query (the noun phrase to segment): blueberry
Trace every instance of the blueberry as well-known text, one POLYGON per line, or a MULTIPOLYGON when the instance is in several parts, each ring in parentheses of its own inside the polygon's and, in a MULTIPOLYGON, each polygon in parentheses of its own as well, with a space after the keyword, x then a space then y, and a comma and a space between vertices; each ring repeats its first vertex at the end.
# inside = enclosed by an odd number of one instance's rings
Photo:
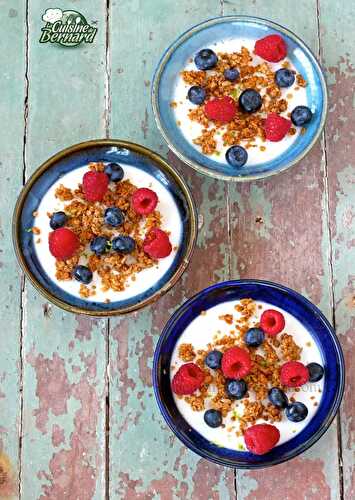
POLYGON ((284 88, 292 86, 295 80, 295 76, 293 72, 290 70, 286 68, 282 68, 278 70, 277 70, 275 74, 275 81, 278 86, 284 88))
POLYGON ((234 81, 235 81, 239 78, 240 74, 238 70, 234 68, 230 68, 232 69, 227 69, 224 71, 224 75, 225 79, 226 79, 233 82, 234 81))
POLYGON ((104 171, 108 176, 112 182, 118 182, 122 180, 124 176, 124 172, 122 167, 119 164, 115 163, 109 163, 105 166, 104 171))
POLYGON ((316 382, 322 379, 322 378, 324 374, 324 368, 320 365, 317 363, 313 362, 309 364, 308 363, 307 367, 309 374, 309 381, 312 382, 316 382))
POLYGON ((262 104, 262 99, 259 93, 253 89, 246 89, 240 94, 238 102, 241 110, 247 113, 252 113, 257 111, 261 108, 262 104))
POLYGON ((128 254, 132 252, 135 248, 136 244, 134 239, 129 236, 118 236, 112 240, 112 249, 117 252, 119 252, 123 254, 128 254))
POLYGON ((205 91, 202 87, 198 86, 192 86, 188 91, 187 98, 194 104, 199 105, 203 103, 205 99, 206 95, 205 91))
POLYGON ((227 378, 225 387, 228 397, 232 399, 242 399, 246 393, 248 388, 246 382, 242 379, 228 379, 227 378))
POLYGON ((308 410, 306 406, 301 402, 294 402, 289 405, 286 409, 286 415, 289 420, 293 422, 299 422, 303 420, 307 417, 308 413, 308 410))
POLYGON ((241 146, 231 146, 226 152, 225 157, 227 162, 233 167, 241 167, 247 162, 248 156, 246 149, 241 146))
POLYGON ((244 337, 244 341, 248 346, 253 347, 257 347, 261 345, 263 343, 265 336, 264 332, 259 328, 251 328, 245 333, 244 337))
POLYGON ((209 368, 214 369, 220 368, 221 364, 222 354, 221 352, 217 350, 213 350, 208 353, 205 359, 205 363, 209 368))
POLYGON ((296 126, 302 126, 310 122, 313 116, 311 110, 306 106, 296 106, 291 113, 291 119, 292 123, 296 126))
POLYGON ((119 208, 115 207, 110 207, 105 210, 104 219, 105 223, 111 226, 116 227, 120 225, 124 222, 124 215, 122 211, 119 208))
POLYGON ((92 280, 93 276, 92 271, 87 267, 83 265, 76 265, 74 269, 73 275, 76 280, 85 284, 89 284, 92 280))
POLYGON ((50 227, 54 230, 64 226, 67 220, 67 217, 65 213, 61 211, 53 213, 50 219, 50 227))
POLYGON ((288 399, 286 394, 282 390, 277 387, 274 387, 269 390, 268 395, 269 399, 272 404, 278 408, 282 408, 283 409, 287 407, 288 405, 288 399))
POLYGON ((196 55, 194 59, 195 64, 199 70, 206 70, 214 68, 216 66, 218 59, 217 55, 210 49, 201 49, 196 55))
POLYGON ((220 411, 212 409, 208 410, 204 413, 204 420, 206 424, 210 427, 215 428, 219 427, 222 423, 222 415, 220 411))
POLYGON ((109 239, 107 237, 99 236, 93 239, 90 244, 90 249, 97 255, 105 254, 106 250, 107 252, 109 239))

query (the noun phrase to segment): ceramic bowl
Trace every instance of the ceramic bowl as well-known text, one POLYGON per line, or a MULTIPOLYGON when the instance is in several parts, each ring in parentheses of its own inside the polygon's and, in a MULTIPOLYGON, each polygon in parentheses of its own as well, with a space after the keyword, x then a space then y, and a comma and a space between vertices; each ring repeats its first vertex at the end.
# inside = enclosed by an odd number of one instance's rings
POLYGON ((13 220, 13 241, 18 260, 23 270, 34 286, 50 301, 66 310, 76 313, 97 316, 108 316, 122 314, 137 310, 153 302, 170 289, 178 280, 188 265, 195 244, 197 232, 196 211, 192 196, 185 182, 178 172, 161 157, 143 146, 124 141, 107 139, 90 141, 75 145, 56 154, 39 167, 27 182, 20 195, 16 204, 13 220), (82 299, 67 292, 57 285, 49 276, 40 263, 35 246, 35 236, 27 230, 34 225, 34 215, 43 197, 54 183, 64 175, 90 163, 88 162, 117 162, 123 166, 130 164, 154 177, 173 196, 182 227, 179 247, 173 260, 163 276, 151 287, 124 300, 120 299, 118 291, 117 299, 108 303, 82 299))
POLYGON ((327 109, 327 92, 325 80, 321 69, 314 55, 304 42, 293 33, 284 27, 268 20, 246 16, 226 16, 206 21, 193 27, 184 33, 170 45, 163 55, 158 65, 153 79, 151 96, 154 115, 159 129, 170 148, 181 160, 201 173, 217 178, 234 181, 248 181, 275 175, 289 168, 299 162, 311 149, 321 134, 325 122, 327 109), (239 168, 232 167, 226 162, 218 162, 203 154, 185 139, 177 122, 174 109, 169 105, 174 99, 174 90, 180 73, 189 61, 200 49, 208 47, 213 48, 214 43, 234 38, 257 40, 271 34, 280 34, 286 41, 288 48, 288 56, 300 74, 302 74, 308 83, 306 90, 307 106, 315 113, 312 120, 307 126, 306 134, 300 134, 285 152, 273 159, 259 164, 247 164, 239 168))
POLYGON ((203 290, 183 304, 173 315, 165 327, 159 340, 155 351, 153 369, 153 382, 156 399, 162 415, 173 432, 187 447, 202 457, 222 465, 237 468, 253 469, 267 467, 284 462, 302 453, 314 444, 327 430, 338 410, 344 390, 344 360, 340 345, 331 326, 319 309, 297 292, 275 283, 255 280, 239 280, 219 283, 203 290), (323 394, 317 411, 314 416, 301 432, 290 440, 274 448, 265 455, 255 455, 245 451, 238 451, 220 447, 209 441, 189 426, 177 409, 170 386, 170 361, 176 343, 183 332, 194 319, 201 313, 220 303, 241 299, 247 297, 266 302, 286 311, 298 319, 311 335, 320 351, 325 371, 323 394))

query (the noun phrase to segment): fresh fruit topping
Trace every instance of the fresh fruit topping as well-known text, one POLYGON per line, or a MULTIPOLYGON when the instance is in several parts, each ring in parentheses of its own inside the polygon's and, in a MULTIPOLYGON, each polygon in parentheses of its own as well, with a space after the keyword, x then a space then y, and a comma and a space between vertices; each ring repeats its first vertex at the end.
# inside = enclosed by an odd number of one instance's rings
POLYGON ((64 226, 67 220, 67 216, 64 212, 60 211, 52 214, 50 218, 50 224, 49 222, 50 227, 54 230, 64 226))
POLYGON ((275 82, 279 87, 284 88, 292 86, 295 80, 295 76, 294 72, 286 68, 281 68, 275 72, 275 82))
POLYGON ((122 235, 123 236, 118 236, 113 239, 112 242, 112 249, 117 252, 124 254, 129 254, 134 251, 134 250, 136 246, 135 240, 131 237, 122 235))
POLYGON ((277 387, 274 387, 270 389, 268 393, 268 397, 271 403, 278 408, 285 409, 288 405, 288 398, 284 391, 277 387))
POLYGON ((110 207, 105 210, 104 217, 105 224, 115 227, 122 225, 125 219, 125 217, 123 213, 119 208, 115 207, 110 207))
POLYGON ((233 120, 235 116, 236 112, 236 104, 233 98, 229 96, 225 96, 221 98, 215 98, 210 100, 205 104, 204 109, 205 114, 209 120, 217 121, 223 123, 227 123, 233 120))
POLYGON ((66 260, 72 257, 78 249, 80 245, 80 242, 77 236, 74 232, 67 228, 63 227, 64 228, 59 228, 50 233, 48 237, 49 247, 50 252, 56 259, 61 260, 66 260))
POLYGON ((73 275, 76 280, 80 282, 85 284, 89 284, 92 281, 93 275, 92 271, 87 267, 83 265, 76 265, 73 271, 73 275))
POLYGON ((303 385, 309 381, 309 373, 307 368, 301 362, 297 361, 289 361, 282 365, 280 373, 280 378, 281 384, 287 387, 299 387, 303 385))
POLYGON ((119 164, 115 163, 109 163, 104 167, 104 171, 112 182, 118 182, 122 180, 124 176, 124 171, 122 167, 119 164))
POLYGON ((268 309, 263 312, 260 319, 260 327, 263 331, 269 335, 273 336, 278 334, 284 329, 285 325, 285 319, 282 313, 278 311, 272 309, 268 309))
POLYGON ((216 428, 220 426, 222 423, 222 415, 220 411, 213 409, 209 409, 211 410, 207 410, 204 414, 204 420, 207 425, 212 428, 216 428))
POLYGON ((259 328, 251 328, 245 333, 244 337, 244 341, 248 346, 253 347, 257 347, 261 345, 264 341, 265 337, 264 331, 259 328))
POLYGON ((256 41, 254 49, 254 53, 269 62, 279 62, 287 56, 287 46, 285 42, 281 36, 277 34, 269 35, 261 39, 256 41))
POLYGON ((194 59, 195 64, 198 69, 201 70, 206 70, 211 69, 215 67, 218 61, 218 58, 216 54, 210 49, 201 49, 196 55, 194 59))
POLYGON ((109 178, 107 174, 103 172, 89 171, 84 174, 83 178, 82 187, 84 195, 86 200, 91 202, 102 201, 103 198, 108 190, 109 178))
POLYGON ((324 368, 320 365, 317 363, 313 362, 309 364, 305 367, 308 369, 309 375, 309 381, 312 382, 316 382, 322 379, 322 378, 324 374, 324 368))
POLYGON ((264 128, 266 139, 272 142, 277 142, 282 140, 286 136, 290 129, 292 124, 291 121, 273 112, 268 114, 264 122, 264 128))
POLYGON ((241 146, 232 146, 227 150, 225 155, 226 159, 226 160, 231 166, 236 167, 241 167, 247 162, 248 156, 246 149, 241 146))
POLYGON ((203 103, 206 97, 206 92, 202 87, 198 86, 192 86, 188 91, 187 98, 194 104, 199 105, 203 103))
POLYGON ((260 94, 256 90, 252 89, 245 89, 240 95, 238 101, 240 109, 244 112, 248 113, 252 113, 257 111, 261 108, 262 104, 262 98, 260 94))
POLYGON ((285 412, 288 419, 293 422, 299 422, 303 420, 307 417, 308 414, 308 410, 306 406, 301 402, 295 402, 293 403, 292 403, 287 407, 285 412))
POLYGON ((186 363, 181 366, 175 374, 172 380, 172 389, 175 394, 180 395, 190 395, 202 386, 205 378, 204 372, 194 363, 186 363))
POLYGON ((229 68, 231 69, 226 69, 224 72, 224 76, 226 80, 234 82, 235 81, 239 78, 240 74, 240 73, 237 69, 233 68, 229 68))
POLYGON ((208 367, 212 369, 216 369, 221 367, 222 354, 219 350, 214 350, 209 352, 205 358, 205 363, 208 367))
POLYGON ((256 424, 246 429, 244 433, 244 438, 247 449, 251 452, 255 454, 260 455, 264 454, 268 452, 276 445, 280 438, 280 433, 277 427, 273 425, 269 424, 256 424))
POLYGON ((303 126, 307 124, 311 121, 313 115, 310 109, 306 106, 296 106, 291 113, 291 119, 292 123, 296 126, 303 126))
POLYGON ((109 238, 102 236, 98 236, 93 239, 90 244, 90 248, 92 252, 93 252, 97 255, 101 255, 105 253, 108 249, 109 238))
POLYGON ((139 188, 133 193, 132 198, 132 206, 135 212, 142 215, 148 215, 154 211, 158 203, 158 197, 156 193, 152 190, 148 188, 139 188))
POLYGON ((170 242, 168 234, 162 230, 158 228, 152 228, 147 234, 143 243, 143 248, 144 252, 154 259, 164 258, 171 254, 172 246, 170 242))
POLYGON ((246 382, 242 379, 227 379, 226 382, 225 388, 227 396, 232 399, 242 399, 245 395, 247 392, 247 386, 246 382))
POLYGON ((245 376, 250 372, 251 368, 251 360, 249 352, 245 349, 235 346, 237 347, 232 347, 226 350, 223 355, 221 365, 224 376, 230 378, 239 379, 245 376))

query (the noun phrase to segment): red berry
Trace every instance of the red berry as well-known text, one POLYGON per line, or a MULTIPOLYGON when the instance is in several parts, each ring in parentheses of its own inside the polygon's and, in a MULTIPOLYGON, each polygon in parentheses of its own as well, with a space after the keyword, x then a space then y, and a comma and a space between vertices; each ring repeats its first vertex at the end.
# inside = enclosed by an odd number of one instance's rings
POLYGON ((86 200, 91 202, 102 201, 102 200, 108 189, 109 181, 109 177, 104 172, 90 171, 85 173, 83 177, 82 187, 86 200))
POLYGON ((264 128, 266 139, 273 142, 277 142, 283 139, 287 134, 290 129, 292 124, 291 120, 289 120, 281 116, 276 113, 269 113, 266 118, 264 122, 264 128))
POLYGON ((148 188, 140 188, 135 191, 132 196, 131 203, 132 201, 132 206, 136 213, 143 215, 147 215, 153 212, 158 204, 158 197, 155 192, 148 188))
POLYGON ((237 107, 233 97, 225 96, 221 98, 216 98, 209 101, 205 104, 204 109, 205 114, 208 119, 221 122, 226 123, 230 122, 235 116, 237 107))
POLYGON ((170 242, 169 237, 166 232, 158 228, 152 228, 147 234, 143 243, 143 251, 151 257, 155 259, 165 258, 170 254, 172 250, 172 246, 170 242))
POLYGON ((205 374, 196 364, 192 363, 187 363, 182 365, 175 374, 172 381, 172 389, 175 394, 180 395, 190 395, 202 386, 205 378, 205 374))
POLYGON ((254 49, 254 53, 267 61, 272 62, 279 62, 287 56, 287 46, 284 40, 280 35, 275 34, 273 35, 269 35, 261 39, 256 41, 254 49))
POLYGON ((56 259, 61 260, 66 260, 72 257, 78 249, 80 245, 80 241, 75 233, 66 227, 62 227, 50 232, 48 237, 49 247, 50 252, 56 259))
POLYGON ((277 427, 273 425, 267 424, 256 424, 246 429, 244 433, 244 438, 247 449, 251 452, 255 454, 260 455, 264 454, 270 451, 278 442, 280 438, 280 433, 277 427))
POLYGON ((281 384, 287 387, 299 387, 303 385, 309 381, 309 372, 306 366, 304 366, 301 362, 295 361, 290 361, 281 366, 280 377, 281 384))
POLYGON ((249 352, 245 349, 238 347, 230 347, 223 355, 221 365, 222 371, 225 377, 230 378, 239 379, 245 376, 250 372, 251 368, 251 360, 249 352))
POLYGON ((260 326, 263 331, 269 335, 274 336, 281 332, 285 326, 285 319, 282 313, 278 311, 272 309, 268 309, 263 312, 260 319, 260 326))

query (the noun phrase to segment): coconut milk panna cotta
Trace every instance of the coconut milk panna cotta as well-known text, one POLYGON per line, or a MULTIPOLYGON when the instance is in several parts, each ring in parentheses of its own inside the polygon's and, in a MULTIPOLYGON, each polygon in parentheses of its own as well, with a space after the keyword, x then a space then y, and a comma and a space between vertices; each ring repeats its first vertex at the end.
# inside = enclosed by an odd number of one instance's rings
POLYGON ((259 40, 241 39, 229 39, 215 43, 212 47, 201 48, 187 63, 178 80, 171 105, 175 111, 177 123, 186 139, 200 151, 219 162, 228 163, 231 167, 238 168, 246 164, 257 165, 274 159, 290 148, 299 134, 307 133, 307 125, 312 119, 314 111, 308 108, 306 91, 307 81, 297 71, 287 56, 287 44, 279 34, 273 34, 259 40))
POLYGON ((171 362, 171 386, 177 408, 188 424, 208 440, 222 447, 261 455, 268 452, 275 446, 291 439, 305 428, 317 411, 322 395, 324 384, 324 371, 321 354, 312 336, 298 320, 287 312, 264 302, 247 299, 221 303, 202 313, 189 324, 180 337, 174 349, 171 362))

